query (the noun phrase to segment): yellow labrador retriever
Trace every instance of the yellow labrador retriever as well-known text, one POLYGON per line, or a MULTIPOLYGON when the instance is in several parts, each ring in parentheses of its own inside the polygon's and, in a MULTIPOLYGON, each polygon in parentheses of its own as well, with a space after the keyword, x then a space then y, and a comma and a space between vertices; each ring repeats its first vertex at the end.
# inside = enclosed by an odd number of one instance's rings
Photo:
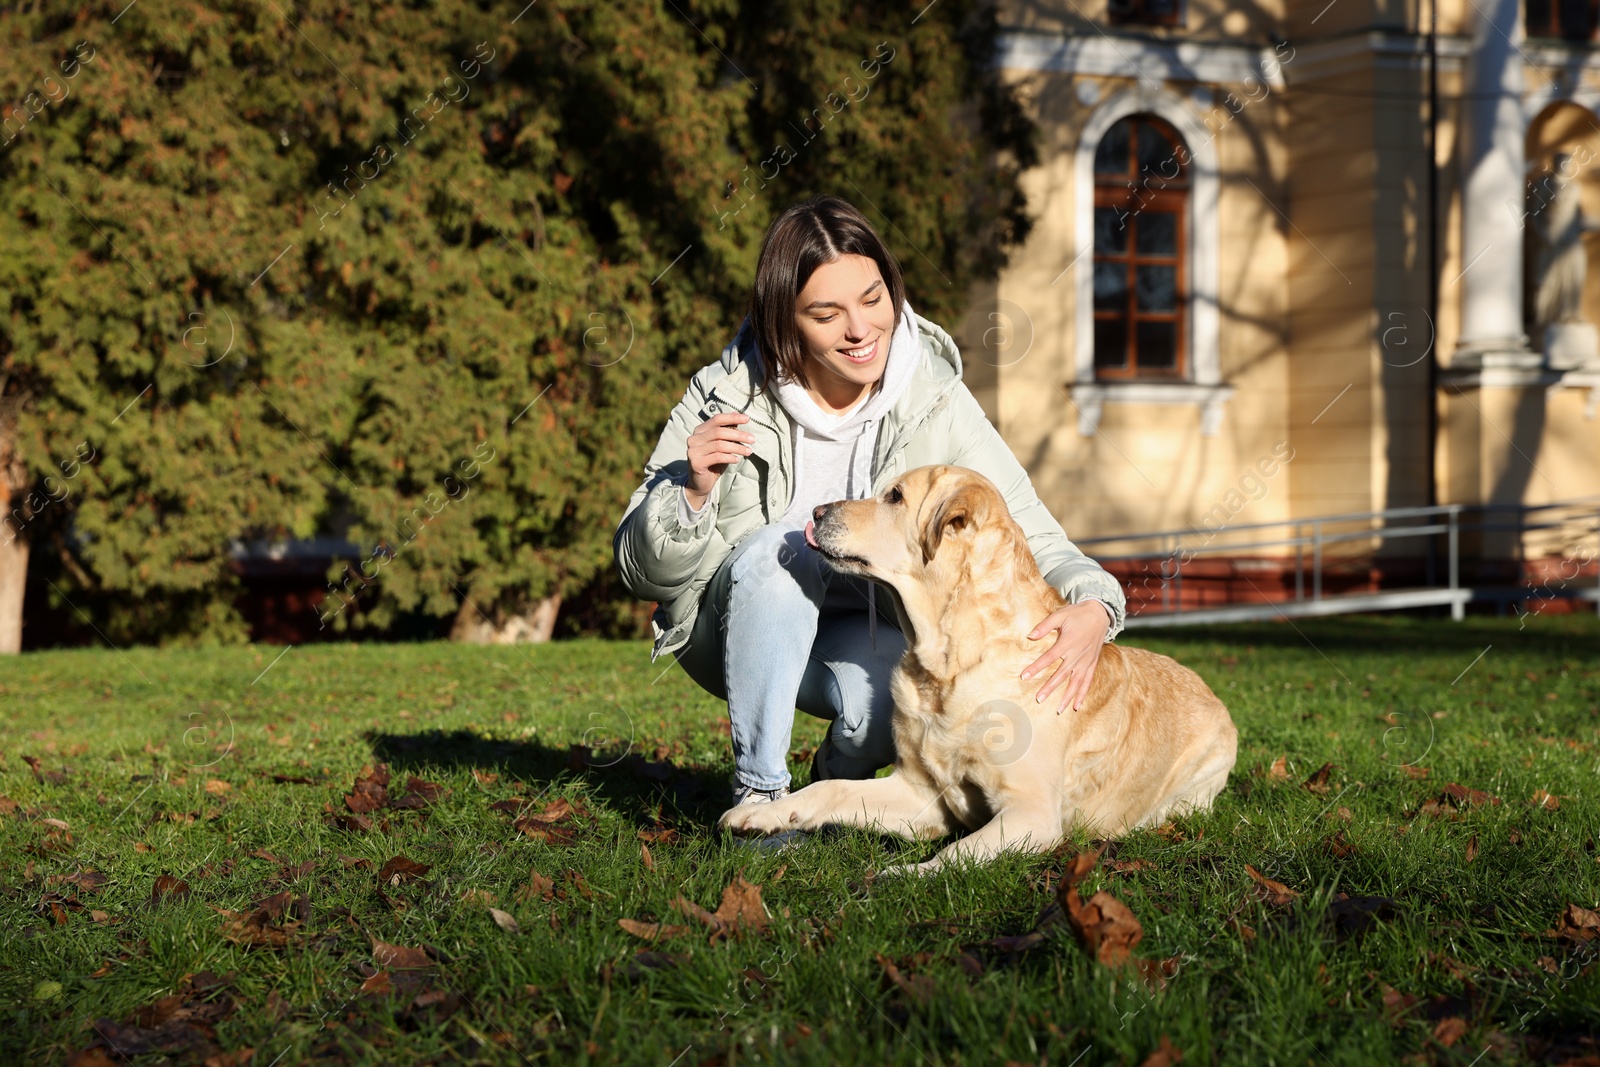
POLYGON ((1008 849, 1047 851, 1058 845, 1074 823, 1112 836, 1211 804, 1235 763, 1237 732, 1225 707, 1196 673, 1155 652, 1110 644, 1103 647, 1090 691, 1079 710, 1058 715, 1034 698, 1049 676, 1018 677, 1055 638, 1029 639, 1027 633, 1065 600, 1044 579, 995 485, 977 472, 947 465, 912 469, 876 497, 818 507, 812 542, 838 572, 867 576, 891 587, 908 649, 893 674, 895 765, 892 775, 872 780, 823 780, 771 804, 745 804, 723 814, 720 825, 742 832, 767 833, 835 824, 867 827, 911 838, 939 837, 964 828, 970 832, 925 863, 894 870, 930 871, 953 861, 982 861, 1008 849))

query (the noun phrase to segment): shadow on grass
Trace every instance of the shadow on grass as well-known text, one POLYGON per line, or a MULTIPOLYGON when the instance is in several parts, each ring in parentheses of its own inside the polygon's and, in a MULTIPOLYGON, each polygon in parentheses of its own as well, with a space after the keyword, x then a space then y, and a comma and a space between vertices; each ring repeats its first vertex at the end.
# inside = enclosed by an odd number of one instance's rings
POLYGON ((534 740, 491 740, 465 730, 430 730, 409 735, 372 731, 363 734, 376 759, 389 764, 392 771, 417 773, 429 768, 472 769, 496 773, 541 788, 562 778, 580 781, 615 810, 635 820, 639 827, 654 826, 656 813, 666 804, 679 813, 678 823, 709 829, 727 807, 729 785, 726 770, 651 760, 625 745, 597 753, 582 745, 557 747, 534 740))

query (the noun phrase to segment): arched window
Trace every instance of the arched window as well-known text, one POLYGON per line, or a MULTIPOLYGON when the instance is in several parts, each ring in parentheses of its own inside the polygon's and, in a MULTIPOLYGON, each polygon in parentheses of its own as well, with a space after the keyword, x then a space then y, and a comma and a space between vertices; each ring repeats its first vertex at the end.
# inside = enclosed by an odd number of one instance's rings
POLYGON ((1188 372, 1186 355, 1189 291, 1187 234, 1190 190, 1190 156, 1180 135, 1167 123, 1149 114, 1135 114, 1117 121, 1099 141, 1094 158, 1093 267, 1093 361, 1096 379, 1184 378, 1188 372))

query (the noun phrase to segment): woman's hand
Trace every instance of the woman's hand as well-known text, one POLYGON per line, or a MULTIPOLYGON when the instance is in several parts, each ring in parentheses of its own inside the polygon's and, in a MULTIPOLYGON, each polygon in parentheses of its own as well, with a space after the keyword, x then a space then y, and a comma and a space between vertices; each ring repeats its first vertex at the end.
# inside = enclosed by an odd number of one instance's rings
POLYGON ((1111 625, 1107 612, 1099 601, 1088 600, 1065 605, 1050 614, 1028 635, 1030 639, 1040 639, 1052 631, 1058 631, 1058 638, 1049 650, 1022 672, 1020 678, 1027 679, 1060 661, 1054 673, 1038 692, 1037 701, 1042 702, 1054 691, 1065 686, 1061 703, 1055 708, 1058 715, 1069 706, 1076 710, 1089 692, 1101 649, 1111 625))
POLYGON ((754 436, 735 427, 749 420, 749 416, 741 412, 723 412, 711 416, 697 427, 687 439, 687 457, 690 468, 690 475, 684 487, 684 494, 690 509, 697 511, 706 503, 717 481, 729 463, 753 452, 749 444, 755 440, 754 436))

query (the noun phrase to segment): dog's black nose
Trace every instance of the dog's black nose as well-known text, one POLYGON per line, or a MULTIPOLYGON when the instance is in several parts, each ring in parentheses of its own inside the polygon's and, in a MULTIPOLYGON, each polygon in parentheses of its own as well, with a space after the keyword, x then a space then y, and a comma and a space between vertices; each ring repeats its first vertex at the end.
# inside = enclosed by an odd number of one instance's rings
POLYGON ((828 504, 817 505, 813 510, 813 520, 820 523, 825 517, 828 510, 828 504))

